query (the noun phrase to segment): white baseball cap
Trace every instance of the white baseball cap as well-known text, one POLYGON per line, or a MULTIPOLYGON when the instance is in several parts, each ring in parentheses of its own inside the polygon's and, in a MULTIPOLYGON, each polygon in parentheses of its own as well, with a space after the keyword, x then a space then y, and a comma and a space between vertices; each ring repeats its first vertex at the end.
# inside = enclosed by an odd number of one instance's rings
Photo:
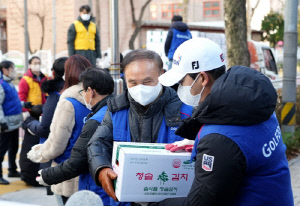
POLYGON ((162 85, 167 86, 171 86, 175 84, 181 80, 186 74, 191 73, 197 73, 205 71, 209 71, 220 67, 225 65, 223 53, 219 45, 212 41, 206 38, 195 38, 188 40, 181 44, 176 50, 174 54, 173 59, 172 69, 163 74, 159 77, 159 81, 162 85))

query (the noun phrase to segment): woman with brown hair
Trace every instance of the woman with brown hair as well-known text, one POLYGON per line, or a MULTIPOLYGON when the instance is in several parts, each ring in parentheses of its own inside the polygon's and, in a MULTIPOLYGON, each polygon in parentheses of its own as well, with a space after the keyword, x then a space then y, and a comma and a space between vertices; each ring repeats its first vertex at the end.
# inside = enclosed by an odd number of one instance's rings
MULTIPOLYGON (((84 123, 84 119, 90 111, 86 107, 84 97, 77 92, 82 89, 82 84, 79 80, 79 75, 89 67, 91 66, 90 62, 83 56, 77 54, 68 58, 65 64, 65 84, 63 90, 62 88, 60 99, 55 110, 52 122, 50 128, 50 133, 48 139, 43 144, 39 144, 32 147, 31 151, 28 152, 27 156, 31 161, 43 163, 53 159, 52 166, 53 167, 69 158, 71 153, 72 148, 80 134, 84 123)), ((53 186, 51 186, 51 190, 57 195, 61 195, 64 203, 65 203, 70 196, 78 190, 78 177, 69 180, 53 186)))

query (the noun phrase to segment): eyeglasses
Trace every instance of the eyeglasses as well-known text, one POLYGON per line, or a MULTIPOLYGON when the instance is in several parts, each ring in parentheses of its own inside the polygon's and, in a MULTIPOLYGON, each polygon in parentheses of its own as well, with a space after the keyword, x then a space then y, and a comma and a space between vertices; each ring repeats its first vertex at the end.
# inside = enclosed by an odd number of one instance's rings
POLYGON ((79 95, 83 96, 83 92, 84 90, 83 89, 78 91, 79 95))

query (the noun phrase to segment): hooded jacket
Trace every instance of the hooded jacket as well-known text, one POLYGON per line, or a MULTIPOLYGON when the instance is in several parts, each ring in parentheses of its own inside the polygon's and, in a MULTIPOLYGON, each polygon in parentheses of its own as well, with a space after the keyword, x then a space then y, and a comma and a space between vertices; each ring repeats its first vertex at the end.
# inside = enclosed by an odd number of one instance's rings
MULTIPOLYGON (((96 27, 95 42, 95 50, 75 50, 74 41, 75 43, 76 35, 77 35, 74 23, 72 23, 68 30, 68 34, 67 39, 68 48, 69 56, 71 56, 75 54, 78 54, 83 56, 89 60, 92 65, 95 65, 96 63, 96 58, 101 58, 100 41, 100 37, 98 29, 96 27)), ((79 16, 77 20, 83 24, 87 31, 91 20, 91 19, 87 21, 83 21, 80 16, 79 16)))
POLYGON ((195 169, 195 178, 187 198, 166 199, 157 205, 162 206, 197 206, 228 205, 232 206, 251 205, 269 205, 278 206, 282 205, 293 206, 293 198, 288 163, 285 154, 286 148, 282 141, 280 130, 274 111, 276 106, 277 96, 275 89, 269 79, 261 73, 249 68, 241 66, 234 66, 214 82, 210 94, 199 106, 191 118, 187 119, 182 126, 178 128, 176 133, 187 138, 197 135, 194 147, 196 156, 195 169), (273 156, 267 154, 264 150, 266 145, 272 147, 273 156))
POLYGON ((59 93, 62 89, 64 85, 64 81, 62 78, 58 78, 60 79, 49 80, 45 82, 44 81, 41 87, 43 93, 48 93, 49 97, 48 95, 46 102, 43 107, 43 113, 41 122, 37 120, 30 122, 27 126, 28 129, 37 136, 38 136, 45 139, 49 137, 48 136, 50 132, 50 127, 54 113, 58 100, 59 102, 60 95, 59 93))
POLYGON ((23 120, 21 103, 16 90, 12 82, 11 78, 7 77, 0 72, 1 77, 0 80, 0 123, 6 123, 8 127, 8 128, 5 132, 9 132, 19 128, 22 124, 23 120), (8 109, 11 111, 4 111, 8 109))
POLYGON ((174 53, 178 46, 184 42, 185 41, 192 38, 192 36, 188 28, 187 24, 184 23, 180 21, 175 21, 177 22, 172 23, 168 32, 164 48, 165 52, 165 54, 168 58, 169 59, 173 59, 173 57, 174 53))

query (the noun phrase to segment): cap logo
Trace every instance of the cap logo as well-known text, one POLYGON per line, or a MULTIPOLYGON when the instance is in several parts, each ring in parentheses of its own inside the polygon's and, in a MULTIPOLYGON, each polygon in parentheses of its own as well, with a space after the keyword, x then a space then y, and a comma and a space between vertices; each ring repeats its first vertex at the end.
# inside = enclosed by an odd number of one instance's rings
POLYGON ((194 70, 199 69, 199 62, 197 61, 193 61, 192 64, 192 69, 194 70))
POLYGON ((179 65, 182 57, 179 53, 178 55, 178 60, 173 59, 173 64, 178 65, 179 65))
POLYGON ((224 57, 223 52, 220 56, 221 61, 224 62, 224 57))

